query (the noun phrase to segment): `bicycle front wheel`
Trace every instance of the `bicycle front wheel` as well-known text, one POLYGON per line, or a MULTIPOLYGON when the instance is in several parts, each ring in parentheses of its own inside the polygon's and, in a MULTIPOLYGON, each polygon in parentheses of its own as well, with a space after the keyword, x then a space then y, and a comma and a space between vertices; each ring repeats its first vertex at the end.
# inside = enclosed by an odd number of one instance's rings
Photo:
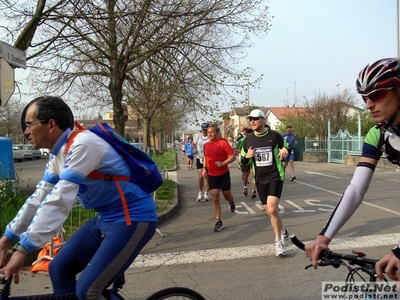
POLYGON ((183 287, 173 287, 169 288, 163 289, 153 294, 149 297, 148 296, 147 300, 164 300, 162 299, 177 300, 205 300, 205 298, 195 291, 191 289, 183 287))

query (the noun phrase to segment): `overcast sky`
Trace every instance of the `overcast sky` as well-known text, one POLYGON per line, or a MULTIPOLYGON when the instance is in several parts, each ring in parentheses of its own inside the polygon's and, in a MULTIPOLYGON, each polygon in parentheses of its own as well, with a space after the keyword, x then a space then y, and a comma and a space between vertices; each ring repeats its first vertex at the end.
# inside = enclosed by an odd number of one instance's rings
POLYGON ((252 104, 269 107, 276 106, 284 106, 284 99, 288 98, 291 105, 297 97, 297 106, 301 106, 303 96, 309 99, 319 93, 326 93, 330 95, 346 88, 355 93, 355 81, 360 70, 370 62, 383 58, 397 56, 397 31, 396 0, 269 0, 272 27, 268 34, 261 39, 253 38, 254 47, 249 50, 249 55, 242 65, 251 67, 256 70, 257 76, 264 73, 264 78, 260 85, 260 89, 250 89, 250 100, 252 104))

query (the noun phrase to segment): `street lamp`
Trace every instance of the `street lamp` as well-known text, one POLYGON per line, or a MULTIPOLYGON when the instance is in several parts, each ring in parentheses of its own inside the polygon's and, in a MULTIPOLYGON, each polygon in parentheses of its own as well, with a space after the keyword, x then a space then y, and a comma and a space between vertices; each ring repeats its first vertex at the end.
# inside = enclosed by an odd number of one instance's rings
POLYGON ((336 85, 338 88, 338 92, 340 95, 340 87, 339 89, 340 83, 337 83, 336 85))

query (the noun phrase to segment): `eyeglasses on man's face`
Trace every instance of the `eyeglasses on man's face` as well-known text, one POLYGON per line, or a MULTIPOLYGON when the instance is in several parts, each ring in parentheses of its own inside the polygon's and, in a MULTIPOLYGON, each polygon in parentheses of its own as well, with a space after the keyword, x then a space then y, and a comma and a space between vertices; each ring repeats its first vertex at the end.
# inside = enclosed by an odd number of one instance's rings
POLYGON ((40 120, 32 123, 30 122, 25 123, 26 128, 30 128, 35 125, 41 123, 45 122, 44 120, 40 120))
POLYGON ((249 121, 257 121, 261 118, 259 117, 249 117, 249 119, 248 117, 249 121))
POLYGON ((362 97, 364 102, 366 103, 368 99, 375 103, 375 102, 379 102, 383 100, 388 94, 391 89, 393 89, 393 87, 389 87, 387 88, 383 88, 377 89, 365 94, 361 94, 362 97))

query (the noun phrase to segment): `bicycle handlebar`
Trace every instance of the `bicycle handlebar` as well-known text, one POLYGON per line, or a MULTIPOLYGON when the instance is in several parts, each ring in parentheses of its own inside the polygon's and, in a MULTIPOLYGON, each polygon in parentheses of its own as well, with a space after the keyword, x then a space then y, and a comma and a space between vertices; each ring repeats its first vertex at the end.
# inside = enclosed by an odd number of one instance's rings
POLYGON ((7 281, 6 282, 4 274, 0 274, 0 284, 5 284, 7 281))
MULTIPOLYGON (((364 258, 361 253, 357 252, 350 255, 342 254, 333 252, 329 250, 323 250, 320 255, 321 262, 318 264, 321 266, 331 265, 337 268, 340 266, 339 260, 343 260, 347 261, 352 265, 357 265, 361 267, 366 267, 374 269, 375 265, 378 260, 374 259, 364 258)), ((305 244, 298 239, 295 235, 291 235, 290 237, 293 244, 299 248, 304 251, 305 249, 305 244)))

